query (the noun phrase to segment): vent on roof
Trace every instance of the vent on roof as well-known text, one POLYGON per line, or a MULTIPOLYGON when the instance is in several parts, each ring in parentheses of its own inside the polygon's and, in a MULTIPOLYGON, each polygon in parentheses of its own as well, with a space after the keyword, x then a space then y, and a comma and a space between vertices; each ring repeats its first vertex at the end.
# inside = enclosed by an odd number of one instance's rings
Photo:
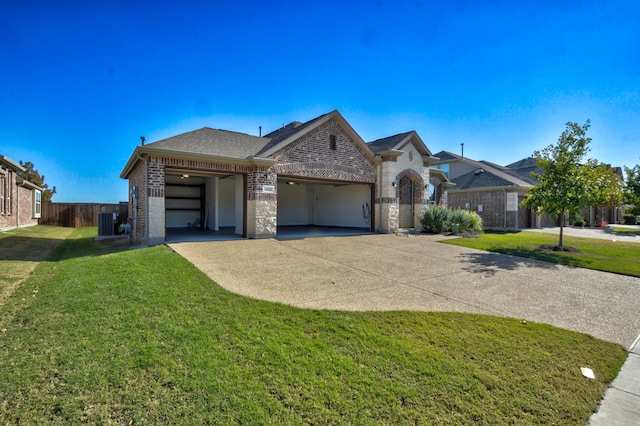
POLYGON ((476 170, 475 170, 474 174, 477 176, 482 174, 484 173, 484 169, 480 168, 476 170))

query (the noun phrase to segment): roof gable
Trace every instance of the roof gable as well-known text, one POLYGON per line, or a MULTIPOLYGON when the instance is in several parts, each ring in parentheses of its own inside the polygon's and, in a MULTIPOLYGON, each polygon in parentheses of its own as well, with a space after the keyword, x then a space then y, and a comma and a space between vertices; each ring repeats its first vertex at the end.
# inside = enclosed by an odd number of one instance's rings
POLYGON ((331 120, 335 120, 337 123, 369 159, 373 160, 374 154, 367 145, 357 133, 338 111, 334 111, 320 116, 305 123, 294 122, 280 129, 265 135, 271 140, 255 155, 261 157, 270 157, 279 151, 289 144, 301 138, 306 134, 310 132, 331 120))
POLYGON ((385 151, 394 150, 402 150, 408 143, 412 143, 416 148, 420 154, 430 157, 432 157, 432 153, 417 133, 416 131, 409 131, 373 141, 367 143, 371 150, 377 154, 385 151))

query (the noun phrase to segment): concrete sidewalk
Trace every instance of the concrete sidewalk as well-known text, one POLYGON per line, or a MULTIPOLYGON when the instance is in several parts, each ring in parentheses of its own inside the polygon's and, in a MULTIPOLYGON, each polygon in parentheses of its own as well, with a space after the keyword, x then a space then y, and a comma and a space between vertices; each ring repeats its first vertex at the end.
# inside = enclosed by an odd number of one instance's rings
MULTIPOLYGON (((640 336, 629 346, 629 355, 618 375, 607 391, 597 412, 590 418, 589 426, 615 426, 640 425, 640 344, 640 336)), ((612 241, 640 243, 640 236, 609 232, 596 228, 582 228, 564 227, 563 235, 587 238, 603 239, 612 241)), ((559 227, 532 229, 536 232, 544 232, 559 235, 559 227)), ((638 226, 631 226, 615 225, 622 227, 640 229, 638 226)), ((640 313, 636 308, 636 314, 640 313)))
POLYGON ((640 425, 640 345, 638 342, 632 347, 629 355, 616 378, 606 392, 605 395, 597 412, 590 417, 589 426, 617 426, 640 425))
MULTIPOLYGON (((619 343, 628 348, 634 345, 640 331, 640 278, 624 276, 436 243, 443 236, 423 235, 404 237, 381 234, 370 234, 361 236, 313 238, 284 241, 273 239, 170 244, 172 248, 228 290, 251 297, 310 308, 348 310, 409 310, 475 312, 541 322, 589 334, 602 339, 619 343)), ((600 409, 592 418, 593 425, 608 424, 640 425, 640 354, 636 345, 616 380, 608 391, 600 409)))

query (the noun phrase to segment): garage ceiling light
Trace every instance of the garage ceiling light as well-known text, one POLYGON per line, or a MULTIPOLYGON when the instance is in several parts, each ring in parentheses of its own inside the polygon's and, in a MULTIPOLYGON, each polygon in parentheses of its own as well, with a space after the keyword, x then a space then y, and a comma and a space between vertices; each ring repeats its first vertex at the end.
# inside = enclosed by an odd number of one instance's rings
POLYGON ((288 185, 295 185, 295 182, 291 181, 287 182, 288 185))
POLYGON ((188 174, 182 174, 181 178, 183 179, 187 179, 191 176, 188 174))

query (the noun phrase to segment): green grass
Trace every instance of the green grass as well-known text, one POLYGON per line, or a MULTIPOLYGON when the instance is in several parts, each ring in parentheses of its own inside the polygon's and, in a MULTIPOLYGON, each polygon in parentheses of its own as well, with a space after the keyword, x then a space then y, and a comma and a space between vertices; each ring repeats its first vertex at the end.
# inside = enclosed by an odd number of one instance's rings
POLYGON ((614 227, 614 232, 617 233, 628 235, 640 235, 640 229, 636 228, 618 227, 614 227))
POLYGON ((33 270, 39 261, 43 260, 53 248, 73 232, 70 228, 66 228, 42 226, 35 226, 26 228, 17 228, 12 230, 0 232, 0 306, 12 294, 15 289, 33 270))
POLYGON ((94 229, 79 229, 56 249, 12 295, 0 311, 13 313, 0 317, 0 360, 0 424, 34 423, 73 424, 427 424, 561 424, 584 425, 627 356, 622 346, 547 325, 473 314, 410 312, 344 312, 302 309, 248 298, 227 292, 166 246, 129 250, 93 242, 94 229), (596 380, 583 378, 580 366, 594 369, 596 380))
POLYGON ((545 250, 538 250, 541 245, 558 244, 558 235, 535 232, 522 231, 522 232, 498 233, 485 233, 476 238, 463 238, 446 240, 445 243, 483 250, 536 259, 561 264, 633 276, 640 277, 640 243, 613 241, 564 236, 564 246, 569 246, 577 249, 581 253, 563 252, 557 252, 545 250))

